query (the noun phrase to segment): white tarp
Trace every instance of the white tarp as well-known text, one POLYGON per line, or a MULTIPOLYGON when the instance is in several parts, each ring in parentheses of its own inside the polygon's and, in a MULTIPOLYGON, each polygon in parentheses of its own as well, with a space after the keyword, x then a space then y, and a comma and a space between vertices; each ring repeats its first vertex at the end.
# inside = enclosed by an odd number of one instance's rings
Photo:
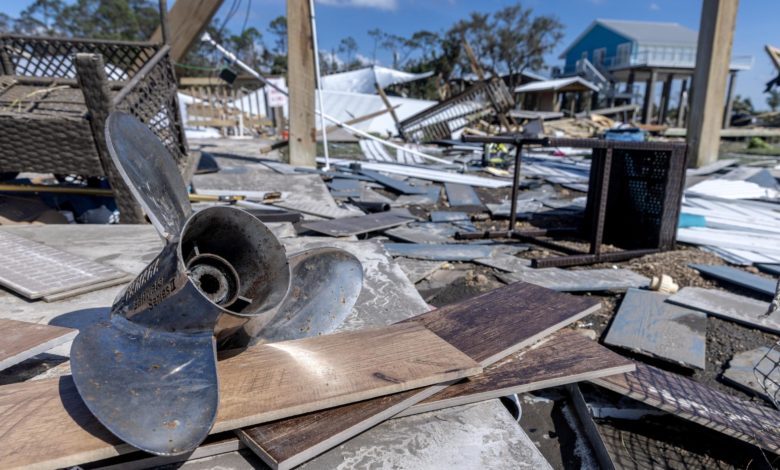
POLYGON ((361 69, 328 75, 322 77, 322 89, 328 91, 337 91, 372 94, 376 94, 376 85, 380 85, 383 89, 391 85, 419 80, 432 76, 434 72, 430 72, 415 74, 374 65, 361 69))

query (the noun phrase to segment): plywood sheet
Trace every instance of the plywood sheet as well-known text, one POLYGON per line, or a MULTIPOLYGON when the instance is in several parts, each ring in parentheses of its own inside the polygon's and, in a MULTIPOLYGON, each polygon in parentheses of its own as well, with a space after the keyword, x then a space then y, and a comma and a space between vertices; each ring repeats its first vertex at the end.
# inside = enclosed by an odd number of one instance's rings
POLYGON ((635 372, 591 380, 593 383, 701 425, 776 453, 780 451, 780 412, 771 408, 754 405, 744 400, 723 393, 684 377, 645 364, 637 363, 635 372))
POLYGON ((665 302, 667 296, 654 292, 630 289, 625 295, 607 333, 604 343, 670 361, 684 366, 705 369, 706 328, 706 314, 665 302))
POLYGON ((73 339, 78 332, 70 328, 5 319, 0 319, 0 370, 4 369, 73 339))
MULTIPOLYGON (((220 402, 217 419, 211 432, 219 432, 387 394, 460 378, 480 371, 479 365, 418 323, 404 324, 257 346, 219 362, 220 402)), ((0 459, 6 469, 31 466, 50 468, 68 466, 113 456, 130 446, 117 447, 119 443, 89 412, 76 392, 71 376, 0 386, 0 459), (47 436, 45 447, 40 444, 43 433, 47 436)))
MULTIPOLYGON (((405 321, 421 323, 452 344, 457 344, 467 355, 486 367, 531 344, 572 322, 598 309, 598 303, 590 299, 558 293, 529 284, 519 283, 486 293, 463 302, 432 311, 405 321)), ((410 391, 252 427, 238 432, 240 438, 267 463, 277 469, 290 468, 305 461, 442 390, 444 386, 438 385, 422 390, 410 391)))
POLYGON ((780 314, 775 314, 766 317, 770 302, 763 302, 747 297, 720 290, 694 287, 686 287, 670 297, 666 301, 701 311, 707 314, 775 333, 780 333, 780 314))

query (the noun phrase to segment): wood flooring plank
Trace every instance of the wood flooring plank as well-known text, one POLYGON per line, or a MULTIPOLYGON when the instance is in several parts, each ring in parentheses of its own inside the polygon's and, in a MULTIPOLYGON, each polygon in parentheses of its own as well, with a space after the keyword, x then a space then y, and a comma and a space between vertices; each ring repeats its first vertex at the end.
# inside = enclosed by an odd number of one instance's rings
MULTIPOLYGON (((486 293, 463 302, 431 311, 405 321, 421 323, 486 367, 597 310, 600 303, 585 297, 576 297, 525 283, 516 283, 486 293)), ((244 443, 273 468, 284 470, 304 462, 444 389, 443 384, 425 389, 401 393, 239 430, 237 433, 244 443)))
POLYGON ((776 453, 780 452, 780 412, 771 408, 754 405, 744 400, 723 393, 684 377, 641 363, 637 363, 635 372, 591 380, 595 384, 714 430, 776 453))
MULTIPOLYGON (((216 422, 211 431, 215 433, 397 392, 457 379, 482 371, 477 363, 419 323, 404 323, 391 326, 256 346, 218 362, 220 404, 216 422)), ((89 412, 76 391, 70 376, 16 384, 0 387, 0 460, 5 468, 57 468, 107 458, 132 449, 110 434, 89 412), (40 441, 43 435, 47 436, 44 446, 40 441)))
POLYGON ((71 340, 77 335, 78 331, 70 328, 5 319, 0 319, 0 371, 29 358, 49 350, 56 346, 71 340))
POLYGON ((596 342, 571 329, 563 329, 529 347, 515 353, 487 368, 480 374, 464 379, 440 392, 401 412, 397 417, 432 411, 453 406, 457 406, 519 393, 559 386, 621 373, 631 372, 636 368, 632 361, 600 345, 596 342))

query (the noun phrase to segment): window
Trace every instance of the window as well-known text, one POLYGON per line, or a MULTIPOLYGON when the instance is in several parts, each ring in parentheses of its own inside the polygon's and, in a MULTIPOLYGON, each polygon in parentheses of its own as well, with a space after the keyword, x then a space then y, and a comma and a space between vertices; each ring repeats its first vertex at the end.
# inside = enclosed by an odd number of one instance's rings
POLYGON ((629 42, 627 43, 619 44, 617 47, 617 64, 624 65, 629 64, 632 44, 629 42))
POLYGON ((603 65, 605 56, 606 54, 606 48, 598 48, 593 51, 593 61, 594 65, 603 65))

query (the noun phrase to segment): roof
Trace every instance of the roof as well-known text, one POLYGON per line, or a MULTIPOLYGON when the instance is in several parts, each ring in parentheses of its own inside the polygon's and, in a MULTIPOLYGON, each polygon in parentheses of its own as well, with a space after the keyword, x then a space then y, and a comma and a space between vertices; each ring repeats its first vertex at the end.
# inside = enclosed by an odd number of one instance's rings
POLYGON ((568 88, 586 88, 594 91, 598 91, 598 87, 594 84, 580 77, 577 76, 571 77, 549 80, 528 83, 515 88, 514 91, 518 93, 549 91, 556 91, 568 88))
POLYGON ((383 89, 391 85, 423 79, 433 75, 433 71, 423 73, 415 74, 374 65, 356 70, 322 76, 322 85, 324 90, 335 91, 341 91, 359 93, 376 93, 376 86, 380 85, 383 89))
POLYGON ((559 58, 564 58, 571 48, 589 33, 595 26, 600 25, 641 44, 696 47, 698 36, 697 32, 677 23, 619 20, 597 19, 586 28, 561 54, 559 58))
MULTIPOLYGON (((524 70, 518 73, 529 79, 539 81, 548 79, 549 78, 537 72, 529 70, 524 70)), ((474 82, 478 80, 478 76, 474 73, 466 73, 460 77, 462 80, 474 82)), ((492 78, 492 73, 485 71, 485 78, 492 78)), ((504 73, 499 75, 502 79, 508 77, 509 75, 508 73, 504 73)))

